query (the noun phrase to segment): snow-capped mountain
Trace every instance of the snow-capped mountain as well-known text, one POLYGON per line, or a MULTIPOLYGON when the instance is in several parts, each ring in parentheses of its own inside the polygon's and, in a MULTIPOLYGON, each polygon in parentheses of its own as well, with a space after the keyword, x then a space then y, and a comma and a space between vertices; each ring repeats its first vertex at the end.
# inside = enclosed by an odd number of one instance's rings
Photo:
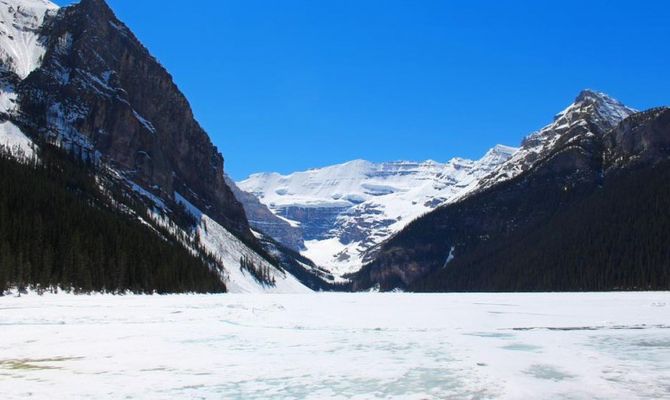
POLYGON ((7 120, 7 114, 16 111, 17 103, 16 85, 34 70, 39 67, 46 50, 45 42, 40 38, 39 32, 46 17, 56 13, 58 6, 46 0, 0 0, 0 121, 0 145, 9 148, 14 152, 18 151, 27 156, 33 156, 33 143, 13 122, 7 120))
POLYGON ((637 111, 612 98, 604 93, 586 89, 582 91, 571 105, 554 117, 554 121, 540 130, 527 136, 523 141, 519 151, 515 154, 493 173, 481 180, 477 185, 476 190, 488 188, 498 183, 512 178, 530 169, 537 162, 542 159, 559 144, 565 143, 576 137, 585 136, 592 136, 597 132, 606 132, 614 128, 623 120, 637 111))
POLYGON ((586 90, 579 94, 574 103, 556 116, 553 123, 527 137, 518 152, 491 174, 479 181, 472 190, 455 202, 423 216, 382 245, 372 261, 352 277, 354 290, 376 287, 386 290, 411 287, 421 290, 571 290, 589 288, 600 290, 610 287, 630 287, 619 278, 638 268, 639 264, 625 266, 626 270, 614 272, 613 265, 622 252, 635 251, 619 231, 634 231, 641 226, 635 223, 635 204, 652 199, 652 206, 643 205, 647 213, 665 201, 662 187, 652 188, 639 197, 630 193, 618 193, 628 201, 618 202, 616 193, 630 191, 629 175, 662 176, 664 169, 653 167, 668 158, 668 109, 639 113, 602 93, 586 90), (625 215, 623 222, 609 219, 609 213, 625 215), (585 261, 591 251, 608 256, 585 261), (596 269, 602 278, 584 277, 596 269), (574 277, 574 282, 566 283, 568 275, 574 277), (642 169, 628 168, 637 163, 642 169), (536 271, 543 271, 539 279, 536 271), (603 190, 611 194, 603 196, 603 190))
POLYGON ((16 74, 20 79, 24 79, 35 69, 39 66, 46 51, 45 43, 40 38, 39 31, 47 14, 53 15, 59 7, 48 0, 0 0, 0 20, 4 23, 0 24, 0 62, 3 70, 16 74))
POLYGON ((401 229, 414 219, 474 189, 479 179, 493 172, 517 152, 514 148, 498 145, 479 160, 453 159, 446 163, 439 163, 434 161, 373 163, 361 159, 337 165, 295 173, 285 176, 275 173, 263 173, 253 175, 238 184, 241 189, 254 195, 278 216, 300 226, 304 234, 305 246, 302 253, 339 278, 360 268, 374 247, 401 229))
POLYGON ((255 174, 237 184, 241 189, 254 195, 278 216, 299 226, 303 231, 305 246, 302 253, 340 278, 359 269, 364 264, 373 259, 380 244, 401 230, 411 221, 444 205, 459 200, 513 178, 530 169, 555 149, 577 138, 594 136, 610 130, 635 111, 603 93, 584 89, 571 105, 555 116, 552 123, 526 137, 520 149, 499 145, 490 150, 482 159, 475 161, 456 158, 444 164, 430 161, 420 163, 408 162, 376 163, 358 160, 338 165, 295 173, 285 176, 274 173, 255 174))
MULTIPOLYGON (((85 0, 62 9, 47 0, 0 0, 0 145, 32 157, 42 147, 56 147, 95 167, 101 190, 109 192, 125 192, 128 199, 139 196, 148 209, 148 214, 136 216, 150 226, 161 225, 193 252, 205 251, 218 261, 223 270, 222 276, 229 290, 241 292, 292 292, 309 290, 284 270, 279 259, 266 250, 251 230, 243 208, 225 181, 223 157, 194 117, 188 101, 174 83, 171 76, 117 17, 104 0, 85 0), (258 269, 274 283, 261 282, 248 271, 244 271, 242 260, 258 269), (193 218, 183 218, 184 208, 191 213, 193 218)), ((131 208, 114 203, 123 212, 131 208)))

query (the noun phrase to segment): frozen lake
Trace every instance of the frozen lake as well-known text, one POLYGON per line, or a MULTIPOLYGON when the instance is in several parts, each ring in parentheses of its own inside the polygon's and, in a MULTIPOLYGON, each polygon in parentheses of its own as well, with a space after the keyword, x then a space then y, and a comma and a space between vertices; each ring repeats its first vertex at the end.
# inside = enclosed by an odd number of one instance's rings
POLYGON ((611 293, 603 294, 456 294, 434 295, 388 294, 236 295, 144 297, 78 296, 31 296, 0 298, 0 392, 3 398, 32 398, 261 399, 644 399, 670 398, 670 293, 611 293))

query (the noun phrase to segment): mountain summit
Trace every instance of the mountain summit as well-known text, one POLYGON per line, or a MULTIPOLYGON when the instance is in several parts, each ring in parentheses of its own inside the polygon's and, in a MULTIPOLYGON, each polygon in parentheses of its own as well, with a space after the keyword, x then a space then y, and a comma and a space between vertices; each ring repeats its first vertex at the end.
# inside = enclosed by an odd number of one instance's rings
POLYGON ((625 118, 637 111, 603 93, 587 89, 580 92, 573 103, 555 116, 553 122, 526 137, 522 142, 520 149, 494 173, 482 179, 476 190, 487 188, 505 180, 511 179, 528 170, 538 161, 546 157, 555 147, 569 142, 576 137, 589 136, 600 136, 612 129, 625 118))
MULTIPOLYGON (((361 267, 373 255, 375 247, 418 217, 467 193, 475 187, 480 178, 492 173, 518 150, 508 146, 498 145, 491 149, 479 161, 456 158, 444 163, 432 161, 416 162, 405 161, 374 163, 364 160, 356 160, 341 164, 299 172, 284 176, 274 173, 255 174, 238 184, 241 189, 254 195, 278 216, 300 228, 303 234, 304 246, 302 253, 333 274, 337 280, 361 267)), ((283 241, 283 237, 275 236, 276 240, 283 241)))
POLYGON ((670 204, 668 162, 670 143, 670 110, 663 108, 639 113, 604 94, 588 90, 580 93, 575 102, 555 117, 554 122, 525 139, 520 150, 497 170, 479 183, 477 189, 459 201, 441 208, 417 220, 382 245, 375 259, 352 278, 357 289, 376 287, 386 290, 397 288, 434 291, 537 291, 639 289, 664 288, 670 283, 662 271, 670 262, 667 251, 660 251, 666 241, 657 233, 670 230, 670 222, 665 211, 670 204))
POLYGON ((226 182, 223 157, 194 117, 188 101, 169 74, 103 0, 87 0, 62 8, 43 0, 5 0, 0 3, 0 126, 0 145, 8 145, 31 157, 54 148, 62 150, 92 169, 102 191, 111 197, 109 206, 117 209, 121 214, 135 212, 135 199, 144 204, 136 218, 159 231, 164 228, 192 253, 214 257, 217 274, 231 291, 302 291, 307 289, 285 272, 279 259, 269 253, 250 228, 244 209, 226 182))

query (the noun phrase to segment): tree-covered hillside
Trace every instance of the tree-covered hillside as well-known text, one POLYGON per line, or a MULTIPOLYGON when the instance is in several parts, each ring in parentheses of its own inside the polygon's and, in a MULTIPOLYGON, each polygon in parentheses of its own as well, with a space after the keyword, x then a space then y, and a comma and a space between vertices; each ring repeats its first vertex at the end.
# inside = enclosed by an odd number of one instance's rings
POLYGON ((41 152, 39 162, 19 163, 5 154, 0 157, 0 293, 12 287, 52 290, 56 288, 82 293, 93 292, 123 293, 129 291, 136 293, 222 292, 226 289, 214 263, 202 256, 196 256, 156 226, 148 226, 139 219, 137 213, 120 211, 110 205, 110 199, 101 193, 91 168, 53 149, 41 152))

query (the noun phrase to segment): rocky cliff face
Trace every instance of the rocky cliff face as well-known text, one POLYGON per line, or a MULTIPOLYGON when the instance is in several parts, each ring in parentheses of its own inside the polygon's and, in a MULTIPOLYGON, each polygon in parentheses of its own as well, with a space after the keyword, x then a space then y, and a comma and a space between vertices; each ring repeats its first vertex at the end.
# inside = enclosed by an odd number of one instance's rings
POLYGON ((103 0, 83 0, 77 4, 62 8, 46 0, 1 0, 0 5, 0 147, 10 147, 13 156, 48 157, 65 150, 81 169, 82 174, 95 175, 96 187, 108 202, 105 206, 118 212, 121 219, 131 216, 204 258, 230 291, 237 292, 298 292, 309 290, 286 270, 295 271, 313 287, 319 287, 320 275, 309 262, 274 242, 259 239, 252 233, 243 208, 226 182, 223 158, 195 119, 188 102, 173 81, 170 75, 115 15, 103 0), (272 279, 259 279, 261 269, 266 278, 271 275, 272 279), (247 268, 241 269, 241 260, 245 260, 247 268))
POLYGON ((247 218, 252 228, 257 231, 264 233, 292 251, 298 252, 304 249, 303 231, 299 226, 293 225, 286 220, 279 217, 272 213, 267 206, 260 202, 255 196, 240 189, 233 180, 226 176, 226 182, 233 192, 236 198, 243 204, 247 218))
POLYGON ((40 31, 39 41, 45 45, 41 65, 17 85, 18 109, 12 119, 26 132, 81 155, 83 159, 103 160, 134 182, 158 196, 173 199, 176 192, 242 238, 253 241, 243 209, 224 180, 223 158, 204 131, 195 120, 189 104, 168 73, 115 15, 103 0, 83 0, 78 4, 64 8, 47 17, 40 31))
POLYGON ((670 152, 670 110, 666 108, 658 108, 631 116, 625 120, 605 136, 604 141, 605 152, 604 157, 606 168, 610 169, 632 164, 641 164, 653 162, 667 158, 670 152))
POLYGON ((485 189, 503 181, 513 178, 524 172, 529 170, 556 148, 578 138, 601 135, 617 126, 621 121, 637 111, 606 95, 606 94, 587 89, 581 92, 572 104, 554 117, 554 121, 538 131, 531 134, 524 139, 518 152, 497 169, 477 183, 473 191, 485 189))

